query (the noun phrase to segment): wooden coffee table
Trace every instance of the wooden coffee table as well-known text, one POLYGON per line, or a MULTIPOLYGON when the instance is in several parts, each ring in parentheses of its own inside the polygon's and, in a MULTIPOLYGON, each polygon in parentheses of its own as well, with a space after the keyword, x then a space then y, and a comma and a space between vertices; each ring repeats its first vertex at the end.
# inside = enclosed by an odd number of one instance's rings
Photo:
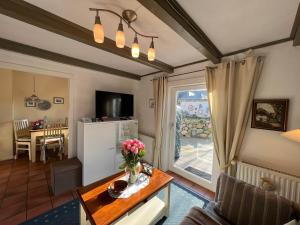
POLYGON ((163 216, 168 216, 169 211, 170 189, 170 183, 173 179, 173 177, 157 169, 153 169, 153 174, 150 180, 149 185, 139 191, 126 199, 115 199, 109 196, 107 189, 109 185, 115 180, 119 179, 125 175, 123 172, 104 179, 77 190, 81 204, 84 209, 87 218, 91 224, 103 225, 110 224, 123 225, 128 224, 132 225, 149 224, 154 224, 160 220, 163 216), (159 191, 165 189, 164 196, 164 200, 160 200, 156 195, 159 191))

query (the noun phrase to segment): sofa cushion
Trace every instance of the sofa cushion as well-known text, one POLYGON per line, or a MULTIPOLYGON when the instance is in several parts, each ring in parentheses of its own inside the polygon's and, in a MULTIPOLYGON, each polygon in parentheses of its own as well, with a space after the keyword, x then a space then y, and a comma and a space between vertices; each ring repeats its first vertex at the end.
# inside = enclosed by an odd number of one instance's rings
POLYGON ((180 224, 181 225, 221 225, 223 224, 219 223, 212 218, 214 217, 210 217, 202 208, 197 207, 193 207, 180 224))
POLYGON ((233 225, 230 223, 224 218, 219 215, 215 210, 215 207, 216 203, 212 201, 208 203, 204 210, 208 216, 209 216, 214 219, 214 220, 220 224, 225 225, 233 225))
POLYGON ((215 211, 220 215, 235 225, 281 225, 286 223, 293 219, 294 213, 295 213, 294 204, 288 200, 273 193, 262 190, 252 185, 248 184, 233 177, 231 177, 225 174, 221 174, 218 180, 216 197, 215 198, 216 203, 215 207, 215 211))

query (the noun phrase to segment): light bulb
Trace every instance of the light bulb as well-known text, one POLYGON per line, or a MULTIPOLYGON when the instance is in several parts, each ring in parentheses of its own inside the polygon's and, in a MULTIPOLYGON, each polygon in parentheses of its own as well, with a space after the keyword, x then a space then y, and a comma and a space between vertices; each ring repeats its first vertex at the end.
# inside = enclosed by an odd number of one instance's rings
POLYGON ((104 30, 100 20, 100 18, 97 14, 95 18, 95 23, 93 31, 94 37, 95 42, 99 43, 103 43, 104 41, 104 30))
POLYGON ((148 50, 148 55, 147 53, 148 57, 149 62, 150 61, 154 61, 156 56, 156 52, 154 47, 154 43, 152 39, 150 46, 148 50))
POLYGON ((121 21, 118 27, 118 29, 116 33, 116 46, 119 48, 124 48, 125 44, 125 35, 123 29, 123 25, 121 21))
POLYGON ((134 41, 132 45, 131 52, 133 58, 137 58, 139 57, 140 49, 138 42, 137 36, 135 36, 134 41))

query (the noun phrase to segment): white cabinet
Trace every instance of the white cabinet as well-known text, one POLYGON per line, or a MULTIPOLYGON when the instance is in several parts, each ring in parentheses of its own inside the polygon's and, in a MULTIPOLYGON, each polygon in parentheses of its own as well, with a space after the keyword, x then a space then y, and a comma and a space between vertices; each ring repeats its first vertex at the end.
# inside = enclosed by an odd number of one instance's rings
POLYGON ((82 163, 83 185, 87 185, 96 181, 104 178, 118 172, 118 166, 122 163, 121 146, 122 141, 129 138, 137 138, 138 132, 138 123, 134 119, 129 121, 120 121, 104 122, 88 123, 78 122, 77 145, 77 154, 78 158, 82 163))

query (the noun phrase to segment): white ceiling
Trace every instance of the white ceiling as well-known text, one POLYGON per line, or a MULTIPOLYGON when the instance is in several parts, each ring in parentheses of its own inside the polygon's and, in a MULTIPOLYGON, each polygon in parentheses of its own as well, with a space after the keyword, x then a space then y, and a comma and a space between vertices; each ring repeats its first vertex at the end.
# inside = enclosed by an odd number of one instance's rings
POLYGON ((0 37, 24 44, 36 47, 57 53, 80 59, 87 61, 130 72, 142 75, 142 74, 149 73, 155 71, 155 69, 147 66, 113 54, 107 52, 93 47, 88 45, 83 44, 74 40, 66 38, 60 35, 47 31, 11 18, 0 14, 0 30, 5 32, 1 32, 0 37))
MULTIPOLYGON (((157 52, 157 59, 173 66, 180 65, 194 61, 200 60, 205 58, 202 54, 191 46, 175 32, 147 10, 140 3, 135 0, 62 0, 41 1, 39 0, 26 0, 28 2, 75 23, 92 30, 95 17, 95 12, 89 12, 90 7, 104 8, 116 11, 117 13, 121 14, 124 9, 132 9, 136 11, 139 19, 132 25, 141 33, 159 36, 159 39, 155 41, 155 45, 157 52)), ((100 17, 105 30, 105 35, 111 39, 115 40, 115 35, 119 22, 119 18, 108 13, 101 13, 100 17)), ((131 46, 135 34, 124 25, 124 29, 126 36, 126 45, 131 46)), ((142 52, 146 53, 151 41, 148 39, 139 38, 139 42, 141 46, 142 52)))
MULTIPOLYGON (((214 0, 177 0, 181 5, 223 54, 256 45, 284 38, 289 37, 298 6, 300 0, 276 0, 228 0, 224 1, 214 0)), ((158 59, 173 66, 180 65, 204 59, 205 57, 154 15, 135 0, 53 0, 49 1, 43 0, 25 0, 28 2, 91 30, 93 26, 95 13, 87 10, 91 7, 111 9, 121 14, 123 9, 134 9, 138 15, 138 20, 132 25, 141 33, 160 36, 155 43, 158 59)), ((0 37, 73 57, 141 75, 157 71, 154 68, 138 63, 64 37, 0 14, 0 37)), ((100 13, 101 20, 104 27, 106 36, 113 39, 119 22, 118 18, 110 14, 100 13)), ((126 45, 131 46, 133 34, 125 25, 126 45)), ((149 40, 140 38, 142 52, 146 53, 149 46, 149 40)))
POLYGON ((178 2, 198 25, 223 54, 246 48, 264 43, 289 37, 298 7, 299 0, 228 0, 224 1, 216 0, 177 0, 178 2))

